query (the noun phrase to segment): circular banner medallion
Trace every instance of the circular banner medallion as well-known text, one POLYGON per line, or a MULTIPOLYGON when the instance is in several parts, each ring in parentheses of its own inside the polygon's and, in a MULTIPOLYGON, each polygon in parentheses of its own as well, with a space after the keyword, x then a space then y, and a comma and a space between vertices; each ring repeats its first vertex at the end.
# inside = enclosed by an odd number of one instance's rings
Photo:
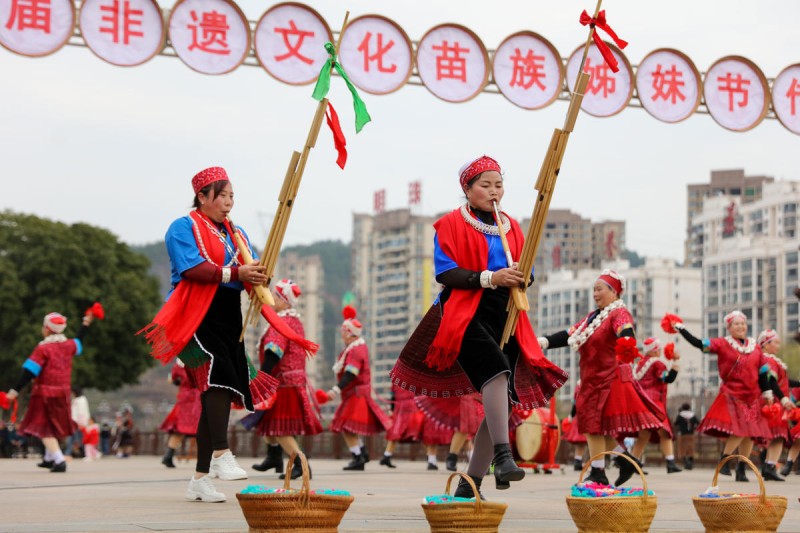
POLYGON ((112 64, 120 66, 133 66, 141 64, 152 58, 162 49, 165 37, 165 28, 160 9, 154 0, 85 0, 81 6, 79 23, 82 35, 88 47, 100 58, 112 64))
POLYGON ((498 47, 494 55, 492 64, 493 78, 502 94, 514 104, 525 109, 539 109, 547 106, 557 98, 563 86, 564 68, 558 52, 551 43, 536 33, 523 31, 507 37, 498 47))
POLYGON ((385 94, 393 92, 405 85, 412 73, 413 55, 411 42, 402 28, 393 21, 377 15, 367 15, 356 19, 348 24, 343 34, 338 55, 341 65, 353 83, 359 88, 373 94, 385 94))
POLYGON ((772 104, 776 115, 780 122, 790 131, 796 134, 800 134, 800 64, 796 64, 786 68, 774 79, 772 90, 772 104))
MULTIPOLYGON (((598 117, 605 117, 612 116, 622 111, 630 101, 633 91, 633 71, 627 59, 617 47, 610 43, 606 43, 619 64, 619 70, 616 74, 608 66, 594 43, 590 47, 583 70, 591 75, 581 107, 585 112, 598 117)), ((580 45, 571 55, 567 63, 567 73, 568 91, 573 91, 585 45, 580 45)))
POLYGON ((435 27, 428 31, 419 42, 416 61, 418 73, 425 87, 440 99, 451 102, 462 102, 472 99, 480 93, 487 83, 489 74, 489 63, 488 54, 482 42, 472 31, 462 26, 453 24, 444 24, 435 27))
POLYGON ((323 18, 314 10, 304 5, 295 3, 282 3, 272 7, 263 14, 255 29, 255 53, 263 68, 272 76, 282 82, 293 85, 305 85, 316 81, 322 67, 329 57, 324 47, 325 43, 333 40, 332 32, 323 18))
POLYGON ((0 44, 12 51, 22 55, 35 57, 48 55, 54 53, 66 44, 73 32, 76 17, 74 5, 71 0, 0 0, 0 44))
POLYGON ((652 116, 664 122, 673 123, 679 122, 689 117, 695 112, 701 101, 701 77, 694 63, 684 53, 671 49, 659 49, 650 53, 640 62, 636 75, 637 94, 642 105, 652 116))
POLYGON ((179 58, 192 69, 205 74, 222 74, 232 71, 240 65, 249 53, 250 45, 250 29, 246 18, 236 4, 229 0, 179 0, 172 10, 169 22, 169 35, 172 46, 179 58))
POLYGON ((769 96, 766 78, 758 67, 746 58, 735 56, 728 56, 717 61, 709 68, 704 80, 704 92, 705 102, 709 112, 716 122, 725 128, 735 131, 746 131, 758 125, 765 118, 769 105, 769 96))

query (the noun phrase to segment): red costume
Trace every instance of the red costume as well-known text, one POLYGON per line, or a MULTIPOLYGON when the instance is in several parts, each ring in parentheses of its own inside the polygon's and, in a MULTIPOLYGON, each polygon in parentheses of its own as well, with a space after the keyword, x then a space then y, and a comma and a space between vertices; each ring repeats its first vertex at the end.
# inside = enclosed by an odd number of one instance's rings
POLYGON ((34 373, 35 377, 27 410, 18 430, 21 433, 42 438, 48 437, 65 438, 75 433, 77 426, 71 418, 71 378, 72 358, 81 352, 80 342, 75 339, 68 339, 62 334, 54 334, 47 337, 39 343, 22 367, 34 373))
POLYGON ((337 382, 341 380, 345 372, 352 373, 356 377, 341 390, 341 403, 335 412, 329 431, 336 433, 344 432, 359 435, 372 435, 387 430, 391 424, 390 420, 373 399, 371 381, 368 350, 364 338, 358 338, 344 348, 335 365, 337 382))
MULTIPOLYGON (((265 350, 269 350, 281 359, 270 372, 280 383, 274 403, 266 411, 256 427, 257 432, 264 436, 280 436, 315 435, 323 431, 316 408, 310 397, 306 369, 307 354, 302 346, 288 339, 273 327, 268 327, 260 341, 258 353, 262 364, 265 350)), ((298 314, 292 307, 277 313, 291 330, 300 337, 304 337, 304 329, 298 314)))
MULTIPOLYGON (((634 372, 634 376, 643 390, 653 401, 659 405, 665 416, 662 422, 662 428, 667 434, 671 441, 673 437, 673 433, 667 412, 667 393, 668 383, 665 381, 669 372, 665 364, 656 356, 644 356, 636 365, 634 372)), ((660 434, 656 431, 651 431, 650 442, 657 443, 660 441, 660 434)))
POLYGON ((192 436, 196 434, 201 411, 200 396, 200 391, 194 387, 189 379, 184 367, 176 363, 171 369, 171 379, 173 383, 179 385, 175 405, 159 427, 163 431, 183 435, 192 436))
MULTIPOLYGON (((564 440, 572 444, 586 444, 587 442, 586 436, 578 430, 578 416, 577 407, 575 407, 571 422, 568 429, 563 436, 564 440)), ((573 399, 573 404, 574 406, 580 390, 581 386, 579 383, 576 387, 573 399)))
MULTIPOLYGON (((775 376, 778 386, 785 396, 789 396, 789 381, 786 364, 781 360, 773 355, 764 353, 764 357, 771 373, 775 376)), ((788 445, 792 440, 789 433, 788 421, 781 417, 767 418, 768 429, 771 436, 771 440, 778 439, 783 439, 788 445)))
POLYGON ((422 435, 423 415, 418 408, 414 400, 415 397, 413 393, 393 385, 392 390, 394 397, 394 406, 391 419, 391 426, 386 434, 386 441, 408 442, 412 442, 420 440, 422 435))
POLYGON ((417 405, 427 418, 437 426, 453 432, 457 431, 466 434, 471 438, 475 436, 484 417, 484 411, 480 394, 476 393, 459 397, 447 398, 433 398, 422 396, 416 398, 417 405))
POLYGON ((718 394, 697 431, 713 436, 722 438, 734 436, 770 439, 771 433, 761 410, 761 393, 758 382, 759 371, 767 362, 762 351, 753 338, 748 338, 744 347, 732 337, 703 339, 704 353, 717 353, 719 373, 722 383, 718 394))
MULTIPOLYGON (((800 439, 800 421, 797 421, 790 431, 790 440, 793 442, 800 439)), ((800 387, 796 387, 791 389, 791 397, 797 406, 800 401, 800 387)))

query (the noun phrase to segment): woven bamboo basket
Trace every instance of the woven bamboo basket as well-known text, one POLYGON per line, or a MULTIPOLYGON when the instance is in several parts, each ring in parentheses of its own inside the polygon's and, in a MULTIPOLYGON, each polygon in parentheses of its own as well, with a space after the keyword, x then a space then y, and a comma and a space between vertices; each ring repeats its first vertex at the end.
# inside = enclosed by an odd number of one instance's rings
POLYGON ((250 533, 337 533, 339 524, 354 499, 353 496, 346 496, 315 494, 310 493, 308 464, 305 455, 301 452, 290 456, 286 469, 287 474, 284 483, 284 489, 290 490, 291 471, 296 455, 300 457, 303 472, 301 488, 292 492, 276 494, 236 494, 241 508, 249 527, 250 533))
MULTIPOLYGON (((504 503, 482 501, 478 495, 473 502, 462 502, 430 505, 421 504, 432 533, 497 533, 498 529, 508 505, 504 503)), ((446 485, 445 494, 450 495, 451 484, 453 479, 458 476, 463 477, 473 489, 473 493, 477 495, 478 491, 471 477, 463 473, 457 472, 450 475, 446 485)))
POLYGON ((578 483, 582 483, 585 476, 593 461, 602 458, 606 455, 616 455, 633 464, 643 483, 643 495, 639 497, 616 497, 582 498, 567 496, 566 503, 573 520, 578 529, 579 533, 590 532, 596 533, 603 532, 648 532, 655 514, 657 506, 657 497, 647 495, 648 489, 647 482, 642 471, 637 464, 624 455, 613 451, 597 454, 588 461, 581 472, 578 483))
MULTIPOLYGON (((720 470, 725 463, 735 458, 747 465, 755 472, 759 483, 760 492, 759 496, 746 496, 731 498, 709 498, 693 497, 692 500, 696 511, 705 528, 707 533, 740 532, 754 533, 759 532, 774 532, 779 527, 787 507, 787 498, 783 496, 767 496, 762 476, 750 460, 740 455, 730 455, 719 462, 715 471, 711 485, 717 487, 720 470)), ((733 493, 721 491, 721 495, 733 493)))

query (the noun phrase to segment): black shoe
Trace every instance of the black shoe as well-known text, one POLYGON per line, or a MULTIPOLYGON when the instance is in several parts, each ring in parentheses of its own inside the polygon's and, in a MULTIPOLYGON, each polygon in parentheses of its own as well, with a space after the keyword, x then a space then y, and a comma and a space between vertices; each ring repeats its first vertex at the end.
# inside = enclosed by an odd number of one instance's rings
POLYGON ((735 481, 740 482, 748 482, 749 480, 746 475, 745 471, 746 467, 746 463, 741 462, 737 465, 736 470, 735 481))
MULTIPOLYGON (((722 475, 730 476, 732 474, 730 466, 730 462, 726 462, 720 469, 719 473, 722 475)), ((720 460, 726 459, 725 458, 729 456, 725 454, 722 454, 720 460)))
POLYGON ((438 471, 439 469, 438 465, 428 462, 427 465, 427 470, 430 471, 438 471))
POLYGON ((494 470, 494 475, 497 489, 502 490, 509 488, 511 481, 521 481, 525 476, 525 471, 516 464, 513 457, 509 443, 499 444, 494 445, 494 456, 493 460, 494 470))
POLYGON ((762 476, 765 481, 778 481, 782 482, 786 480, 779 476, 776 471, 776 464, 771 464, 765 463, 762 467, 762 476))
POLYGON ((605 468, 591 467, 590 475, 585 478, 584 482, 593 482, 604 485, 610 485, 609 481, 606 475, 605 468))
POLYGON ((396 468, 396 464, 395 466, 391 461, 391 456, 384 455, 379 462, 380 465, 386 466, 393 469, 396 468))
MULTIPOLYGON (((295 460, 292 467, 290 479, 295 480, 293 479, 301 478, 303 473, 302 468, 302 463, 299 457, 295 457, 295 460)), ((312 479, 312 474, 310 464, 308 467, 309 475, 309 479, 312 479)), ((286 475, 287 474, 283 473, 279 475, 279 479, 285 479, 286 475)))
POLYGON ((363 454, 359 454, 351 453, 352 459, 342 470, 349 471, 363 471, 366 463, 363 454))
POLYGON ((781 476, 788 476, 792 471, 792 470, 794 463, 792 460, 787 460, 780 472, 781 476))
POLYGON ((458 455, 454 453, 448 453, 445 463, 446 465, 446 469, 450 471, 457 471, 458 455))
POLYGON ((582 471, 583 469, 583 461, 580 459, 575 458, 577 459, 574 459, 574 463, 573 467, 574 471, 582 471))
MULTIPOLYGON (((459 483, 453 495, 454 497, 471 498, 476 498, 472 488, 463 476, 459 481, 459 483)), ((472 478, 473 481, 477 489, 481 500, 485 501, 487 499, 481 494, 480 489, 483 478, 472 478)))
POLYGON ((281 445, 276 446, 268 445, 266 458, 259 464, 253 464, 252 468, 257 471, 264 472, 274 468, 276 473, 283 473, 284 471, 283 454, 281 445))
POLYGON ((685 470, 692 470, 693 468, 693 458, 691 457, 684 457, 684 462, 683 460, 685 470))
MULTIPOLYGON (((630 462, 620 458, 620 472, 618 477, 613 484, 618 487, 628 481, 636 472, 636 468, 630 462)), ((627 451, 623 454, 637 464, 641 468, 642 464, 627 451)))
POLYGON ((370 456, 366 447, 367 446, 362 446, 360 447, 361 455, 364 459, 364 463, 366 463, 370 462, 370 456))
POLYGON ((682 472, 683 470, 677 466, 674 460, 667 460, 666 463, 667 474, 682 472))
POLYGON ((168 468, 176 468, 175 464, 174 464, 172 456, 168 456, 166 455, 162 458, 161 463, 168 468))
POLYGON ((51 469, 50 467, 50 472, 57 473, 62 473, 66 472, 67 468, 66 460, 61 462, 62 463, 54 464, 51 469))
POLYGON ((37 464, 37 467, 51 469, 54 465, 54 461, 50 460, 43 460, 42 462, 37 464))

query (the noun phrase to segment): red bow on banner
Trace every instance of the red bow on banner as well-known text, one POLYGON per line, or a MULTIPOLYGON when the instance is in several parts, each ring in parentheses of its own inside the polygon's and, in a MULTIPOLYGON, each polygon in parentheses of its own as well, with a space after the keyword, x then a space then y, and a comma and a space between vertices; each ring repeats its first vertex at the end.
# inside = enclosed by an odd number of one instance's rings
MULTIPOLYGON (((580 23, 585 26, 588 25, 604 30, 613 40, 619 48, 624 49, 628 43, 618 37, 611 27, 607 24, 605 16, 605 10, 601 10, 596 18, 590 17, 584 9, 580 16, 580 23)), ((618 63, 607 44, 602 39, 595 30, 592 34, 594 42, 608 65, 614 73, 619 71, 618 63)))
POLYGON ((326 111, 326 121, 333 134, 334 144, 338 154, 336 163, 343 170, 347 159, 346 140, 342 131, 338 116, 331 102, 328 100, 328 107, 326 111))

